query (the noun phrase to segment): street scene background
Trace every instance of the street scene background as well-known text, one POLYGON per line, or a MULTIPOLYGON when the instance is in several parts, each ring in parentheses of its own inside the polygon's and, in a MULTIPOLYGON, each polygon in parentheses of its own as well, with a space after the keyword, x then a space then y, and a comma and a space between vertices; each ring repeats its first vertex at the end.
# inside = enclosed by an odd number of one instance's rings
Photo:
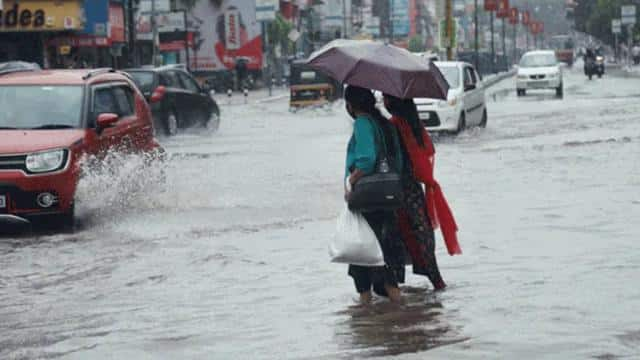
POLYGON ((136 158, 113 158, 118 170, 109 177, 89 177, 82 183, 78 203, 79 229, 73 234, 4 235, 0 241, 0 359, 60 358, 67 359, 160 359, 243 358, 318 359, 384 357, 403 359, 440 358, 634 358, 640 354, 640 339, 636 308, 640 293, 634 283, 640 262, 635 244, 640 234, 634 222, 640 212, 637 188, 640 184, 638 79, 615 68, 602 80, 588 81, 579 69, 565 71, 565 100, 543 92, 524 98, 516 98, 511 77, 487 90, 489 121, 487 129, 470 129, 458 137, 436 136, 438 176, 459 222, 463 256, 448 257, 439 237, 437 244, 440 267, 449 287, 445 292, 433 293, 425 278, 411 275, 403 290, 406 302, 398 308, 382 300, 364 308, 357 306, 357 297, 345 266, 328 262, 327 244, 342 206, 342 177, 346 144, 352 126, 341 101, 329 108, 289 114, 286 98, 277 93, 248 101, 220 101, 225 119, 218 134, 187 133, 161 141, 170 155, 165 189, 143 186, 158 176, 152 168, 148 174, 138 174, 136 158))

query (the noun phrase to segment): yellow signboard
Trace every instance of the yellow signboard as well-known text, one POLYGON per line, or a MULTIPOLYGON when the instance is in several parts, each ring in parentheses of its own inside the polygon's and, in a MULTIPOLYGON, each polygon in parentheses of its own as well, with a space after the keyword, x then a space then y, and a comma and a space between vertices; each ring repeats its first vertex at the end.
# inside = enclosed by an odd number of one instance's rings
POLYGON ((41 0, 4 0, 2 10, 0 10, 0 32, 46 31, 80 30, 84 25, 81 20, 82 7, 81 0, 57 0, 53 1, 41 0))

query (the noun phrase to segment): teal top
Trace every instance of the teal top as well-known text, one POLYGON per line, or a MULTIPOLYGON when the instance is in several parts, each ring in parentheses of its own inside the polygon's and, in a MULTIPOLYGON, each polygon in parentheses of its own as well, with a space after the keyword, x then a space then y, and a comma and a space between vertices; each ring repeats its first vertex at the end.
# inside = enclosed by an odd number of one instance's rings
MULTIPOLYGON (((382 134, 382 132, 373 121, 366 116, 361 115, 356 118, 353 127, 353 133, 348 144, 346 160, 345 178, 349 175, 352 169, 356 168, 364 172, 365 175, 373 173, 375 169, 377 157, 376 134, 382 134)), ((401 170, 402 164, 402 158, 401 151, 397 151, 396 163, 401 170)), ((396 149, 400 149, 399 139, 396 136, 395 141, 396 149)))
POLYGON ((346 164, 345 179, 350 173, 353 167, 362 171, 366 174, 372 173, 375 168, 377 153, 375 142, 375 131, 373 121, 363 115, 356 117, 353 127, 353 133, 348 144, 346 160, 346 164))

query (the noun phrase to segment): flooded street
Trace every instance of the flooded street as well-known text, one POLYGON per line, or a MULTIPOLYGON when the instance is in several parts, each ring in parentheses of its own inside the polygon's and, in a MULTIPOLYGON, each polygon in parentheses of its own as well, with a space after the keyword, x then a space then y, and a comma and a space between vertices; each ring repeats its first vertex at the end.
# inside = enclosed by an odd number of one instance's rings
POLYGON ((341 103, 327 109, 289 113, 286 98, 260 103, 222 105, 222 122, 218 134, 201 134, 193 130, 162 142, 170 155, 164 170, 139 171, 139 158, 114 158, 115 171, 83 178, 78 201, 79 229, 73 234, 26 233, 0 236, 0 359, 321 359, 387 357, 402 359, 448 358, 631 359, 640 357, 640 287, 639 227, 640 207, 640 79, 613 73, 589 82, 579 68, 565 72, 565 99, 557 100, 550 91, 516 98, 513 78, 503 81, 487 91, 489 118, 487 129, 471 129, 458 137, 436 136, 436 173, 456 216, 463 256, 449 257, 438 232, 437 251, 447 290, 434 294, 426 278, 409 273, 403 292, 405 303, 397 307, 382 299, 361 308, 345 265, 330 263, 326 247, 342 204, 342 176, 350 123, 341 103))

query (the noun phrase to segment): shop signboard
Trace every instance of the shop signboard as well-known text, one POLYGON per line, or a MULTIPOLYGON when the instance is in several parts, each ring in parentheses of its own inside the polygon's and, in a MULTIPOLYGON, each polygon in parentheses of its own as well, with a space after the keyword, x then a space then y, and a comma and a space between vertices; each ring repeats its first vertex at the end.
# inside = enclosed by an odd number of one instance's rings
POLYGON ((498 0, 498 8, 496 13, 496 17, 499 18, 508 18, 509 16, 509 8, 510 10, 509 4, 509 0, 498 0))
MULTIPOLYGON (((156 16, 156 24, 159 33, 181 32, 186 31, 185 14, 184 12, 169 12, 167 13, 161 13, 156 16)), ((142 14, 137 17, 136 22, 136 36, 138 40, 143 40, 150 41, 152 37, 151 19, 150 14, 142 14)))
POLYGON ((73 30, 83 30, 83 22, 80 18, 83 6, 80 0, 61 0, 55 1, 37 0, 29 1, 3 0, 3 8, 0 12, 0 32, 50 31, 73 30))
POLYGON ((636 6, 634 5, 626 5, 621 7, 621 16, 622 14, 621 20, 623 25, 634 25, 636 22, 636 6))
POLYGON ((622 32, 622 23, 621 19, 612 19, 612 33, 617 34, 621 34, 622 32))
POLYGON ((110 3, 109 8, 109 34, 108 36, 112 42, 125 42, 125 34, 124 15, 124 11, 122 5, 114 3, 110 3))
POLYGON ((485 11, 491 11, 489 12, 496 11, 498 8, 498 0, 485 0, 484 3, 484 7, 485 11))
POLYGON ((155 12, 171 12, 170 0, 140 0, 138 11, 141 13, 150 12, 152 11, 152 1, 155 1, 155 12))
POLYGON ((81 33, 97 36, 108 36, 109 6, 109 0, 84 0, 84 14, 85 18, 84 29, 81 33))
POLYGON ((271 21, 275 20, 276 16, 276 12, 279 8, 279 0, 256 0, 256 21, 271 21))

